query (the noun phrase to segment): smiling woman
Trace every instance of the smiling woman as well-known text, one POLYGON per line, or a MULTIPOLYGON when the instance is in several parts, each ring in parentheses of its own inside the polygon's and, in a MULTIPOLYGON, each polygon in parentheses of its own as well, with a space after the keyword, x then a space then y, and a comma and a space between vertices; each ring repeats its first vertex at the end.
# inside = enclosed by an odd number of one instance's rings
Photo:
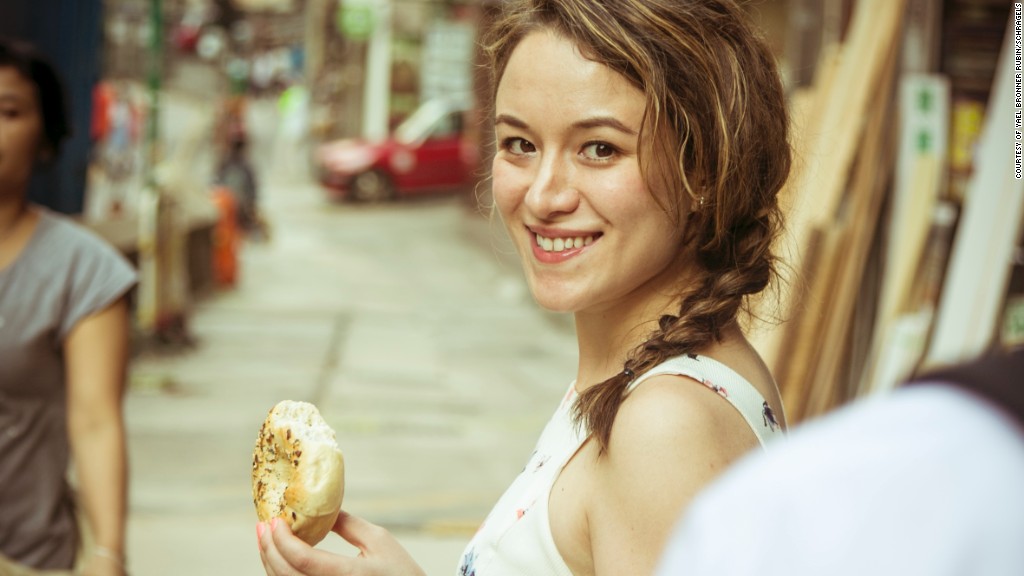
MULTIPOLYGON (((785 99, 774 61, 767 47, 732 0, 508 0, 483 41, 491 77, 496 150, 491 170, 495 206, 517 249, 528 284, 540 306, 574 314, 579 352, 578 370, 530 458, 467 547, 456 574, 467 576, 651 574, 675 520, 699 490, 740 456, 780 435, 785 424, 776 384, 736 320, 748 297, 764 290, 775 274, 771 246, 781 228, 777 197, 790 166, 785 99)), ((335 530, 361 548, 360 558, 332 558, 306 549, 280 527, 261 535, 261 549, 269 574, 293 574, 304 561, 309 574, 418 573, 387 533, 345 515, 335 530)))
POLYGON ((565 401, 537 446, 548 472, 523 475, 503 497, 467 551, 463 564, 477 574, 553 574, 650 573, 672 522, 697 491, 738 456, 778 433, 783 413, 774 380, 737 325, 737 317, 746 297, 764 289, 773 276, 771 245, 779 231, 780 214, 776 198, 790 166, 785 100, 771 55, 735 5, 727 1, 621 0, 617 2, 537 0, 512 3, 486 42, 492 66, 497 150, 492 169, 495 204, 518 250, 531 291, 541 306, 574 314, 580 354, 578 373, 565 401), (539 537, 541 552, 525 555, 512 544, 539 537))

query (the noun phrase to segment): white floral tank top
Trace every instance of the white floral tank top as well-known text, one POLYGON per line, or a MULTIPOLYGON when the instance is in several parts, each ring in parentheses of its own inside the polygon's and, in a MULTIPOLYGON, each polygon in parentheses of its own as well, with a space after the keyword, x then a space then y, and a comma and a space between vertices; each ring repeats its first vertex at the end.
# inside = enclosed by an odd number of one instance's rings
MULTIPOLYGON (((548 519, 548 502, 551 489, 561 470, 582 445, 587 435, 572 422, 572 406, 577 394, 573 383, 545 428, 526 466, 499 500, 466 548, 456 572, 457 576, 572 576, 555 545, 548 519)), ((668 360, 635 379, 628 391, 652 376, 667 374, 683 375, 702 383, 728 401, 739 411, 763 447, 773 438, 783 433, 770 407, 754 386, 725 365, 705 356, 687 355, 668 360)))

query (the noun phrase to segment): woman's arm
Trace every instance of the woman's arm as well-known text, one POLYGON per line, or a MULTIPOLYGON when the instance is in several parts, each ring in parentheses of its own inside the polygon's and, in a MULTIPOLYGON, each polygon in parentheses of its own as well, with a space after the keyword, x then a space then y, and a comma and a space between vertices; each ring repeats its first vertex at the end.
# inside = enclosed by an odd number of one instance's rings
POLYGON ((95 545, 86 564, 85 575, 119 575, 125 573, 123 567, 127 489, 126 443, 122 407, 128 352, 128 308, 123 298, 107 308, 83 319, 70 331, 64 345, 67 372, 69 441, 79 484, 79 492, 95 545))
POLYGON ((622 405, 613 429, 608 452, 597 459, 596 493, 602 495, 589 505, 588 522, 595 575, 651 574, 680 514, 698 492, 738 457, 757 445, 756 438, 739 413, 727 402, 697 382, 676 376, 653 377, 636 389, 622 405))

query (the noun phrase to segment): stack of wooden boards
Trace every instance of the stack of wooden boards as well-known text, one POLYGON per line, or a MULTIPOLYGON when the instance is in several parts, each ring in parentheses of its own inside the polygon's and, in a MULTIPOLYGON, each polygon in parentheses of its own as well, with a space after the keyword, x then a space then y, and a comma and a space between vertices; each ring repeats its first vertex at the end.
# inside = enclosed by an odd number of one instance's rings
MULTIPOLYGON (((844 43, 825 50, 812 89, 793 98, 795 168, 781 197, 787 216, 787 231, 779 250, 789 273, 777 300, 784 323, 772 332, 755 333, 754 342, 769 363, 781 388, 790 424, 822 414, 858 396, 889 387, 922 365, 958 360, 981 351, 990 341, 993 320, 1006 284, 1012 250, 1019 234, 1024 194, 1012 179, 1009 102, 998 103, 1000 89, 1009 96, 1009 86, 997 80, 987 125, 992 159, 978 164, 959 221, 955 222, 959 207, 940 202, 945 143, 910 134, 918 150, 897 176, 896 161, 900 135, 915 98, 942 98, 943 84, 932 77, 909 83, 898 66, 908 0, 858 0, 844 43), (956 233, 947 269, 944 248, 955 227, 956 233), (1001 121, 1004 133, 994 136, 993 123, 1001 121), (900 108, 900 83, 908 94, 900 108)), ((1013 69, 1004 47, 1003 73, 1013 69)))

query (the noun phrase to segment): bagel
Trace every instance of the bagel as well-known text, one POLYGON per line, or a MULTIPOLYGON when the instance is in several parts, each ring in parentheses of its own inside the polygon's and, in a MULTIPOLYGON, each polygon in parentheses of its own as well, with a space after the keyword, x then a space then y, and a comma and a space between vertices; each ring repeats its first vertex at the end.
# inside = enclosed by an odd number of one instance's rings
POLYGON ((332 528, 339 513, 344 493, 344 460, 334 432, 321 416, 317 408, 311 403, 286 400, 280 402, 271 409, 262 426, 254 450, 252 473, 253 500, 260 522, 268 522, 278 517, 288 524, 294 534, 312 546, 321 541, 332 528))

